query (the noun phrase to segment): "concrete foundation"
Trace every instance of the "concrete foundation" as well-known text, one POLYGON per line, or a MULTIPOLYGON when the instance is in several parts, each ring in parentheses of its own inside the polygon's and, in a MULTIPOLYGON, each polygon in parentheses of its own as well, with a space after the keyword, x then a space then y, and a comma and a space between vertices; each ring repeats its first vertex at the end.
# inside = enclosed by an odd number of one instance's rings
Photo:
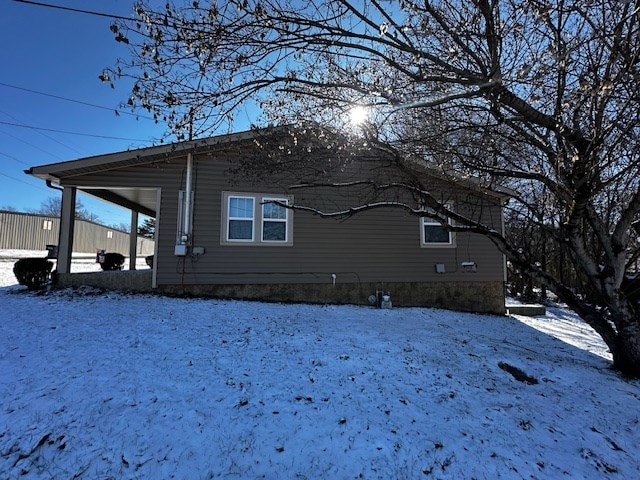
POLYGON ((88 286, 110 290, 130 291, 139 292, 152 292, 152 270, 123 270, 121 271, 107 271, 84 273, 65 273, 56 275, 54 286, 57 288, 88 286))
MULTIPOLYGON (((111 290, 143 292, 157 292, 163 294, 179 296, 185 295, 221 298, 305 303, 370 305, 369 298, 380 289, 380 284, 372 283, 312 284, 201 285, 161 285, 156 289, 152 289, 152 270, 138 270, 136 271, 111 271, 84 273, 58 274, 55 283, 58 288, 89 286, 111 290)), ((504 289, 502 282, 464 282, 406 283, 384 283, 384 291, 389 293, 394 307, 430 307, 473 312, 505 314, 504 289)))
MULTIPOLYGON (((370 283, 355 284, 344 283, 335 285, 321 284, 270 284, 246 285, 162 285, 157 288, 158 292, 170 295, 189 295, 221 298, 329 304, 345 304, 370 305, 368 298, 380 288, 380 284, 370 283)), ((384 291, 390 293, 393 307, 432 307, 474 312, 505 314, 504 289, 502 282, 470 282, 400 283, 384 283, 384 291)))

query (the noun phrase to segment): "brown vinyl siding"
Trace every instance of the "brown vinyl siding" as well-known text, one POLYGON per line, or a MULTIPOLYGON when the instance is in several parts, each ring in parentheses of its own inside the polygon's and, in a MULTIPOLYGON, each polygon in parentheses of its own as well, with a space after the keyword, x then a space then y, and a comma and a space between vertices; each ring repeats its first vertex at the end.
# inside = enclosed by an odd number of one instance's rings
MULTIPOLYGON (((342 221, 321 218, 306 212, 293 212, 293 246, 242 246, 220 245, 222 191, 294 195, 295 202, 314 198, 315 192, 284 191, 273 182, 236 181, 229 176, 231 154, 218 153, 214 155, 195 155, 194 162, 193 246, 205 248, 206 254, 199 256, 175 257, 175 251, 178 205, 178 191, 184 188, 186 158, 182 157, 156 163, 129 167, 65 180, 62 185, 157 188, 161 189, 160 213, 157 228, 158 249, 156 259, 158 285, 308 283, 332 283, 331 273, 337 276, 336 283, 380 282, 494 282, 503 280, 503 257, 488 239, 475 234, 457 233, 456 248, 430 248, 420 247, 420 219, 397 209, 386 208, 365 212, 342 221), (477 273, 462 272, 460 263, 466 261, 476 261, 477 273), (436 262, 445 264, 446 273, 438 275, 435 271, 436 262)), ((456 192, 452 199, 456 208, 465 209, 473 205, 482 219, 491 221, 496 229, 501 229, 501 210, 494 197, 479 198, 467 193, 456 192)), ((324 199, 320 206, 339 207, 344 203, 335 193, 324 199)))
MULTIPOLYGON (((408 215, 402 211, 388 208, 365 212, 345 220, 324 219, 306 212, 297 211, 293 213, 293 247, 285 247, 220 245, 220 230, 222 218, 222 191, 282 194, 280 189, 271 190, 265 185, 254 185, 249 182, 228 183, 225 162, 207 161, 196 159, 197 179, 195 190, 193 245, 206 248, 206 254, 193 262, 189 256, 184 261, 184 276, 182 272, 183 259, 174 257, 166 260, 174 265, 174 275, 164 271, 160 283, 178 284, 219 283, 332 283, 331 274, 336 274, 338 282, 410 282, 433 281, 493 281, 503 279, 502 258, 491 242, 477 235, 457 233, 457 249, 429 249, 420 247, 420 226, 418 217, 408 215), (462 261, 474 261, 479 265, 476 273, 461 272, 460 265, 462 261), (435 274, 435 263, 445 263, 447 274, 435 274)), ((499 207, 485 208, 484 217, 499 217, 499 207)), ((328 207, 340 207, 342 202, 330 197, 323 204, 328 207)), ((292 191, 296 203, 309 196, 292 191)))
MULTIPOLYGON (((64 186, 76 186, 86 188, 108 187, 113 188, 130 188, 128 187, 159 189, 161 192, 160 211, 156 219, 156 239, 158 243, 154 261, 156 273, 157 284, 169 283, 175 280, 177 273, 177 258, 174 254, 174 247, 176 243, 178 204, 178 191, 184 188, 184 180, 186 172, 186 156, 172 159, 146 164, 105 171, 98 174, 80 175, 65 179, 60 183, 64 186)), ((200 214, 196 205, 194 217, 200 214)))

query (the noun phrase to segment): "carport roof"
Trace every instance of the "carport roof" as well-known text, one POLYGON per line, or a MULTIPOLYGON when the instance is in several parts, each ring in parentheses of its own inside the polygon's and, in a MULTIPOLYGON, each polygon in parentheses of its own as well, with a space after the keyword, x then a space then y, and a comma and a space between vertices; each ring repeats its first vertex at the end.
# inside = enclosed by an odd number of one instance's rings
MULTIPOLYGON (((179 157, 186 156, 187 153, 196 153, 213 147, 246 140, 250 140, 256 137, 256 130, 237 133, 183 142, 147 147, 119 152, 94 156, 73 160, 31 167, 25 173, 41 179, 50 184, 62 184, 66 179, 70 179, 76 176, 92 174, 179 157)), ((155 190, 142 188, 85 188, 78 186, 80 191, 118 205, 155 217, 156 201, 155 190)))
POLYGON ((252 139, 256 137, 255 130, 237 133, 164 145, 153 146, 113 153, 94 156, 74 160, 31 167, 25 173, 54 183, 58 183, 65 178, 121 168, 123 167, 154 162, 160 160, 184 156, 189 152, 194 153, 209 149, 214 146, 252 139))

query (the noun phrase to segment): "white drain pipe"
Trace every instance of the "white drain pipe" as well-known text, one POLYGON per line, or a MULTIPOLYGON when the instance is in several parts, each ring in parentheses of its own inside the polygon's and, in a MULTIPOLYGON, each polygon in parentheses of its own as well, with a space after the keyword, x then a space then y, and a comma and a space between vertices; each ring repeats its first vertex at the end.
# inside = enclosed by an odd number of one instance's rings
POLYGON ((190 244, 192 235, 191 229, 192 227, 191 223, 192 201, 192 190, 193 192, 192 184, 193 156, 190 151, 187 155, 186 187, 185 194, 186 197, 185 202, 183 224, 183 234, 187 237, 185 243, 190 244))

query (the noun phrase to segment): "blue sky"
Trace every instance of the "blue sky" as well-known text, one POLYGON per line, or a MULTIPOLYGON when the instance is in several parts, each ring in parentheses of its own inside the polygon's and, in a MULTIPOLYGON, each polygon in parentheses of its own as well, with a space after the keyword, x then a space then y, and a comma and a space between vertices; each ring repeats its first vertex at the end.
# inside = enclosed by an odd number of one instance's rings
MULTIPOLYGON (((137 119, 124 113, 117 117, 114 111, 129 94, 126 84, 117 84, 114 90, 98 81, 98 76, 104 67, 115 65, 116 58, 128 56, 126 46, 117 43, 109 29, 110 19, 20 3, 10 0, 0 0, 0 90, 0 209, 11 207, 20 211, 37 210, 48 197, 59 196, 60 192, 47 187, 44 182, 24 174, 24 170, 32 166, 58 162, 149 145, 164 133, 164 127, 146 119, 137 119), (31 90, 110 108, 105 110, 28 92, 19 88, 31 90), (78 135, 28 128, 34 127, 86 134, 78 135), (97 136, 120 137, 116 139, 101 138, 97 136)), ((126 16, 130 14, 134 0, 52 0, 53 4, 126 16)), ((82 194, 79 198, 87 209, 98 216, 102 222, 111 225, 129 222, 131 212, 82 194)))

